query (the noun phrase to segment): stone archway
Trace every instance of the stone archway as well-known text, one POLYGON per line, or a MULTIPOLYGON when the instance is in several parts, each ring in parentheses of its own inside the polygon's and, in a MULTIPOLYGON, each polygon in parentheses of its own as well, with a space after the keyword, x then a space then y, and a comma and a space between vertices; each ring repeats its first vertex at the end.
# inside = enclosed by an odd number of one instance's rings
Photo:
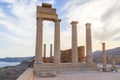
POLYGON ((90 31, 91 24, 89 23, 86 24, 86 45, 87 59, 86 63, 78 63, 78 58, 77 41, 77 23, 78 23, 77 21, 73 21, 71 22, 72 28, 72 48, 71 52, 72 56, 72 63, 59 63, 61 62, 60 57, 60 21, 62 21, 58 18, 58 14, 56 14, 56 9, 51 7, 53 6, 50 4, 43 3, 42 6, 37 6, 37 15, 36 13, 37 19, 37 28, 36 45, 36 52, 35 56, 34 71, 36 75, 38 72, 39 76, 45 75, 48 76, 48 74, 52 74, 56 75, 56 73, 67 71, 73 71, 90 70, 97 70, 97 66, 96 64, 92 62, 92 52, 91 35, 91 29, 90 31), (55 23, 54 42, 54 64, 49 63, 47 64, 42 64, 43 62, 42 53, 43 45, 42 47, 43 43, 43 22, 44 20, 53 21, 55 23))
POLYGON ((43 21, 45 20, 49 21, 53 21, 55 24, 55 30, 54 35, 55 33, 54 40, 54 63, 60 63, 60 21, 62 20, 58 19, 58 14, 56 14, 56 9, 52 8, 52 5, 50 4, 43 3, 42 6, 37 6, 37 15, 36 13, 37 19, 37 29, 36 44, 36 50, 35 59, 35 63, 43 63, 42 53, 43 47, 43 21))

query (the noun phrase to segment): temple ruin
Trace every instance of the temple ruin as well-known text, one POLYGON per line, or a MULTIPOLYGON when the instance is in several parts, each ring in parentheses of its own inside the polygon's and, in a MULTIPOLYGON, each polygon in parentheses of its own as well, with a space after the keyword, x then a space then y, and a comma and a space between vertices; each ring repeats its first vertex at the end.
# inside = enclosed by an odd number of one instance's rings
POLYGON ((84 54, 80 55, 80 54, 78 55, 79 49, 82 49, 82 53, 84 53, 84 48, 79 48, 78 50, 77 39, 77 21, 73 21, 71 22, 72 34, 72 48, 69 52, 71 55, 71 61, 67 63, 67 60, 65 60, 66 62, 62 63, 61 60, 64 55, 65 58, 64 54, 61 53, 60 46, 60 25, 61 19, 58 18, 58 14, 56 13, 56 9, 51 7, 53 6, 50 4, 42 3, 42 6, 37 6, 37 11, 36 15, 37 23, 37 28, 36 45, 36 50, 34 66, 34 73, 40 76, 49 76, 48 74, 56 76, 58 72, 59 73, 67 71, 74 71, 91 70, 96 70, 97 68, 97 66, 94 62, 93 64, 92 51, 91 32, 91 25, 92 24, 88 23, 85 24, 86 28, 86 59, 85 61, 85 56, 84 54), (46 44, 44 44, 44 58, 42 57, 43 51, 43 20, 52 21, 55 23, 54 44, 54 55, 53 57, 52 55, 52 44, 50 47, 50 54, 53 59, 53 63, 44 63, 43 59, 45 58, 46 54, 46 44), (80 57, 81 61, 80 62, 78 56, 82 56, 80 57), (62 54, 63 56, 60 55, 62 54), (82 63, 83 62, 85 63, 82 63))

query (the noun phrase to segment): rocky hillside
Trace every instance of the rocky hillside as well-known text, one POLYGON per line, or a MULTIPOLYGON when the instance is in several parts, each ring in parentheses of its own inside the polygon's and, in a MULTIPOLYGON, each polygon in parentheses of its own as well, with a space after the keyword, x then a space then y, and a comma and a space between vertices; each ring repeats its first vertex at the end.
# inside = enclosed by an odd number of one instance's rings
POLYGON ((1 68, 0 69, 0 80, 15 80, 29 67, 33 67, 34 58, 31 58, 22 62, 21 63, 21 64, 14 66, 9 66, 1 68))
MULTIPOLYGON (((111 55, 112 55, 115 60, 117 64, 120 64, 120 47, 117 47, 117 48, 106 50, 107 60, 108 64, 109 63, 108 56, 111 55)), ((93 54, 94 62, 99 63, 103 62, 102 61, 102 51, 95 51, 93 54)))
POLYGON ((32 57, 7 57, 5 58, 0 58, 0 61, 5 62, 21 62, 29 59, 30 58, 32 57))

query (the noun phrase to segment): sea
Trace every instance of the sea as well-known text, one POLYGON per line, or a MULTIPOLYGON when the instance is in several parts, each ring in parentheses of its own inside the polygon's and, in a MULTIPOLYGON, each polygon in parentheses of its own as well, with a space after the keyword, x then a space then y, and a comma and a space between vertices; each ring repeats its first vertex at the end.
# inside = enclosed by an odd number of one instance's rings
POLYGON ((0 62, 0 68, 3 67, 10 66, 14 66, 20 64, 20 62, 0 62))

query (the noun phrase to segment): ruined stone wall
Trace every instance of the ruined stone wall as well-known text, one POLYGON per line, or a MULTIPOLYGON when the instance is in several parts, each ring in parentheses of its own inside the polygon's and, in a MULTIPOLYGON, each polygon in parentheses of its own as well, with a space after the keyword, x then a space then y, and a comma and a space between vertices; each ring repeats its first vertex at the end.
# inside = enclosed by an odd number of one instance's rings
POLYGON ((120 64, 120 56, 114 56, 113 59, 114 59, 116 64, 120 64))
MULTIPOLYGON (((67 61, 67 63, 72 62, 72 49, 68 49, 66 50, 62 50, 61 53, 61 61, 62 63, 66 63, 67 61)), ((85 62, 85 51, 84 46, 80 46, 79 48, 78 46, 78 61, 81 62, 85 62)), ((43 62, 46 63, 53 63, 53 58, 47 57, 45 58, 43 58, 43 62)))

